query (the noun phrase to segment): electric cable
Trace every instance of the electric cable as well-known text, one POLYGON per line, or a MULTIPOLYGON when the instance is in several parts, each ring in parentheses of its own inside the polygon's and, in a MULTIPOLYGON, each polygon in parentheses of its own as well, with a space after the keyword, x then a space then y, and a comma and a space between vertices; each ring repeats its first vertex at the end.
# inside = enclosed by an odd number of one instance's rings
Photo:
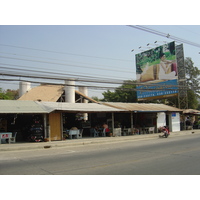
MULTIPOLYGON (((67 66, 72 67, 84 68, 88 68, 91 69, 96 70, 97 68, 87 66, 83 66, 71 64, 57 63, 49 62, 49 61, 33 60, 26 59, 20 58, 16 58, 12 57, 2 56, 0 54, 0 58, 3 58, 15 60, 27 61, 31 62, 35 62, 48 64, 55 65, 67 66)), ((119 70, 109 69, 110 68, 106 69, 108 71, 121 72, 130 74, 131 71, 125 71, 119 70)), ((104 69, 98 68, 98 70, 106 70, 104 69)), ((83 73, 81 74, 89 74, 87 73, 81 72, 83 73)))
MULTIPOLYGON (((92 69, 98 69, 102 70, 117 71, 124 72, 125 70, 129 70, 128 68, 126 69, 123 67, 123 71, 121 70, 115 69, 119 67, 116 66, 104 65, 101 64, 101 65, 94 63, 96 64, 92 63, 78 62, 76 61, 59 59, 46 57, 33 56, 21 54, 12 53, 4 52, 0 52, 0 54, 4 54, 18 56, 28 57, 33 58, 37 58, 51 60, 61 61, 68 62, 73 62, 81 64, 92 65, 92 69), (105 68, 99 68, 94 66, 107 67, 105 68), (113 70, 112 70, 109 68, 113 68, 113 70)), ((122 67, 120 66, 119 68, 121 69, 122 67)), ((126 71, 129 72, 131 71, 126 71)), ((131 62, 133 62, 132 60, 131 62)), ((90 68, 89 66, 88 68, 90 68)))
POLYGON ((180 42, 191 45, 191 46, 200 47, 200 44, 193 42, 183 39, 179 38, 175 36, 171 35, 168 32, 167 34, 153 29, 138 25, 126 25, 132 28, 138 29, 144 31, 148 32, 149 33, 155 34, 160 36, 169 38, 174 40, 180 42))
POLYGON ((102 59, 113 60, 119 61, 130 62, 131 60, 120 59, 114 58, 110 58, 97 56, 93 56, 78 54, 63 52, 48 50, 34 48, 24 47, 12 45, 2 44, 0 44, 0 46, 4 46, 18 48, 31 50, 38 51, 53 53, 60 54, 65 54, 75 56, 87 57, 94 58, 102 59))
MULTIPOLYGON (((2 73, 0 70, 0 75, 7 76, 14 76, 21 77, 42 79, 53 80, 65 81, 66 80, 72 80, 70 79, 66 79, 66 77, 55 77, 43 76, 33 75, 35 74, 30 75, 19 73, 21 74, 13 74, 13 72, 7 72, 7 73, 3 71, 2 73)), ((129 85, 141 85, 146 87, 149 86, 155 86, 159 87, 163 90, 164 89, 168 89, 172 87, 180 87, 182 88, 186 86, 168 85, 159 85, 159 86, 155 84, 149 83, 144 84, 138 83, 127 82, 126 84, 129 85)), ((114 82, 106 80, 98 80, 98 83, 97 80, 87 79, 78 79, 75 81, 80 82, 85 82, 107 84, 123 84, 120 82, 114 82)), ((98 87, 102 87, 100 86, 95 86, 98 87)), ((154 90, 155 89, 150 89, 152 90, 154 90)), ((148 89, 149 91, 149 88, 147 88, 148 89)))

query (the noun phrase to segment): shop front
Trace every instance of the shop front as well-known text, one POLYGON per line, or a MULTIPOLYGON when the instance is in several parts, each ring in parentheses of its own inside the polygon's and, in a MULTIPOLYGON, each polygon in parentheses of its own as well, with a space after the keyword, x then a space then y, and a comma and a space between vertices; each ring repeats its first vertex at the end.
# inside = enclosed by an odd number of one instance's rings
POLYGON ((122 136, 134 134, 149 134, 158 132, 158 127, 168 125, 171 131, 180 131, 180 113, 183 110, 161 104, 148 104, 126 103, 102 103, 104 104, 96 103, 73 103, 51 102, 27 101, 11 101, 3 100, 0 105, 2 109, 0 113, 2 127, 7 128, 2 131, 18 131, 18 141, 28 141, 27 138, 30 134, 30 130, 35 131, 42 136, 44 141, 53 141, 71 138, 76 138, 100 136, 122 136), (73 132, 73 137, 69 137, 70 130, 78 130, 73 132), (102 132, 107 129, 109 132, 102 132))

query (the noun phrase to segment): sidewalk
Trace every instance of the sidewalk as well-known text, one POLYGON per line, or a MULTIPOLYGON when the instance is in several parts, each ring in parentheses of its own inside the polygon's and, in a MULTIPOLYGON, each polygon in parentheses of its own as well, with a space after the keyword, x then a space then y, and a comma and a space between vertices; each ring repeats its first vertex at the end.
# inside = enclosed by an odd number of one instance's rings
MULTIPOLYGON (((12 151, 25 150, 38 149, 55 148, 69 146, 84 145, 91 144, 110 143, 130 141, 133 141, 158 138, 161 133, 153 133, 155 134, 135 135, 126 136, 112 137, 99 137, 91 138, 73 139, 71 140, 69 139, 62 141, 43 142, 37 143, 28 143, 30 142, 24 143, 17 143, 19 142, 8 144, 0 144, 0 151, 12 151)), ((195 129, 193 130, 187 130, 175 132, 170 133, 170 139, 171 137, 182 136, 186 135, 199 134, 200 136, 200 129, 195 129)))

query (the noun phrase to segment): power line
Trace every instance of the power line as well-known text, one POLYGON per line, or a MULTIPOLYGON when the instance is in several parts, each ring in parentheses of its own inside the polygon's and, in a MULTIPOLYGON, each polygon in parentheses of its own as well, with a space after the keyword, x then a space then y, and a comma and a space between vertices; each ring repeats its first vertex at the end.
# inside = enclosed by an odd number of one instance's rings
POLYGON ((75 56, 87 57, 94 58, 102 59, 113 60, 128 62, 132 62, 132 60, 119 59, 115 58, 102 57, 98 56, 93 56, 78 54, 63 52, 48 50, 33 48, 25 47, 10 45, 4 44, 0 44, 0 46, 4 46, 16 48, 26 49, 30 50, 39 51, 52 53, 61 54, 65 54, 75 56))
MULTIPOLYGON (((167 88, 159 88, 155 89, 147 88, 139 88, 141 89, 133 88, 124 88, 126 87, 121 88, 117 88, 117 90, 130 91, 146 91, 144 92, 151 91, 158 91, 169 90, 169 91, 173 90, 173 91, 178 89, 173 89, 168 86, 165 87, 167 88)), ((73 86, 71 85, 59 83, 46 82, 36 81, 28 81, 32 83, 42 84, 51 85, 49 86, 54 85, 58 85, 69 86, 73 86)), ((116 89, 116 87, 100 86, 89 85, 85 85, 86 87, 96 89, 101 89, 99 90, 106 89, 116 89)), ((1 81, 19 81, 18 79, 1 79, 1 81)), ((76 85, 78 84, 74 85, 74 86, 78 87, 80 86, 84 86, 82 85, 76 85)), ((22 79, 20 81, 26 81, 28 80, 22 79)))
POLYGON ((129 27, 137 29, 148 32, 149 33, 155 34, 160 36, 172 39, 178 42, 180 42, 188 44, 193 46, 198 47, 200 48, 200 44, 193 42, 183 39, 179 38, 175 36, 171 35, 168 32, 167 34, 153 29, 138 25, 128 25, 129 27))
MULTIPOLYGON (((74 61, 70 60, 66 60, 53 58, 45 57, 33 56, 21 54, 12 53, 4 52, 0 52, 0 54, 5 54, 9 55, 20 56, 32 58, 37 58, 44 59, 53 60, 60 61, 69 62, 73 62, 81 64, 92 65, 92 68, 97 69, 103 70, 105 69, 107 70, 109 66, 109 71, 110 70, 111 70, 110 68, 114 68, 113 71, 119 71, 115 69, 118 68, 122 69, 121 68, 123 67, 119 66, 121 67, 106 65, 102 65, 102 64, 100 65, 95 63, 95 64, 93 63, 79 62, 72 60, 74 61), (97 68, 96 66, 107 67, 105 68, 97 68)), ((122 70, 118 70, 120 71, 122 70)), ((124 70, 124 67, 123 68, 124 70)))
MULTIPOLYGON (((55 65, 70 66, 82 68, 84 67, 85 68, 93 69, 104 70, 106 70, 105 69, 93 67, 85 66, 71 64, 59 63, 46 61, 38 60, 34 60, 21 58, 17 58, 5 56, 0 56, 2 58, 10 59, 15 60, 27 61, 32 62, 37 62, 42 63, 55 65)), ((126 73, 130 73, 130 71, 122 70, 124 71, 115 69, 108 69, 110 68, 106 69, 108 71, 122 72, 126 73)))
MULTIPOLYGON (((9 67, 0 66, 0 69, 2 69, 6 70, 5 74, 10 72, 7 70, 11 70, 10 73, 15 74, 19 73, 19 76, 25 73, 26 71, 29 75, 31 71, 32 75, 33 75, 33 71, 35 73, 43 74, 46 78, 50 78, 51 77, 47 74, 54 75, 60 75, 59 78, 63 78, 61 79, 64 80, 68 78, 73 78, 80 81, 89 80, 95 80, 97 82, 101 82, 101 83, 106 80, 106 78, 102 79, 98 78, 99 77, 89 76, 85 76, 81 75, 81 79, 78 74, 74 75, 74 74, 67 73, 50 72, 38 70, 24 69, 9 67)), ((109 83, 113 83, 113 82, 118 84, 122 84, 123 82, 123 80, 115 79, 110 79, 109 77, 109 83)), ((21 65, 13 65, 0 63, 1 64, 9 66, 18 66, 18 67, 21 65)), ((26 68, 28 66, 21 66, 22 67, 26 68)), ((2 72, 3 74, 5 73, 3 72, 2 72)), ((34 75, 37 76, 37 74, 34 75)), ((106 83, 108 83, 107 81, 106 83)))
MULTIPOLYGON (((68 80, 66 77, 44 76, 33 75, 21 74, 16 74, 16 71, 14 75, 13 72, 0 72, 1 75, 5 76, 20 77, 31 78, 35 79, 35 78, 39 79, 54 80, 59 81, 70 80, 70 77, 68 80)), ((173 85, 159 85, 150 83, 146 83, 145 85, 140 83, 126 82, 125 83, 127 85, 142 85, 146 87, 147 86, 153 86, 160 87, 161 89, 161 90, 166 89, 175 90, 170 88, 174 87, 179 88, 183 88, 183 86, 173 85)), ((76 82, 95 83, 108 84, 116 85, 114 84, 118 84, 117 85, 124 83, 123 82, 115 82, 108 80, 102 80, 88 79, 82 79, 78 78, 80 79, 76 79, 76 82)), ((160 90, 157 88, 151 89, 147 87, 147 89, 137 89, 140 90, 160 90)), ((96 86, 94 87, 104 88, 106 88, 101 86, 96 86)), ((111 88, 115 88, 117 87, 113 87, 111 88)), ((88 87, 90 87, 89 84, 88 87)))

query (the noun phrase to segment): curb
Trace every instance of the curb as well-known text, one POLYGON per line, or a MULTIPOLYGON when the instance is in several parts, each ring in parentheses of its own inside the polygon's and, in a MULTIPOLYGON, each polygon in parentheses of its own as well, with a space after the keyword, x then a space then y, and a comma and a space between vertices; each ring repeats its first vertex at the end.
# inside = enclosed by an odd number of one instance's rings
MULTIPOLYGON (((90 138, 86 138, 75 140, 55 141, 50 142, 34 143, 25 143, 5 144, 1 144, 0 147, 0 151, 8 151, 25 150, 42 149, 57 148, 62 147, 77 146, 93 144, 110 143, 124 142, 131 141, 135 141, 149 139, 159 138, 159 133, 153 133, 155 134, 140 135, 120 136, 116 137, 90 138)), ((200 130, 196 129, 194 130, 183 131, 177 132, 173 132, 170 134, 170 138, 173 137, 188 135, 193 134, 200 134, 200 130)))

